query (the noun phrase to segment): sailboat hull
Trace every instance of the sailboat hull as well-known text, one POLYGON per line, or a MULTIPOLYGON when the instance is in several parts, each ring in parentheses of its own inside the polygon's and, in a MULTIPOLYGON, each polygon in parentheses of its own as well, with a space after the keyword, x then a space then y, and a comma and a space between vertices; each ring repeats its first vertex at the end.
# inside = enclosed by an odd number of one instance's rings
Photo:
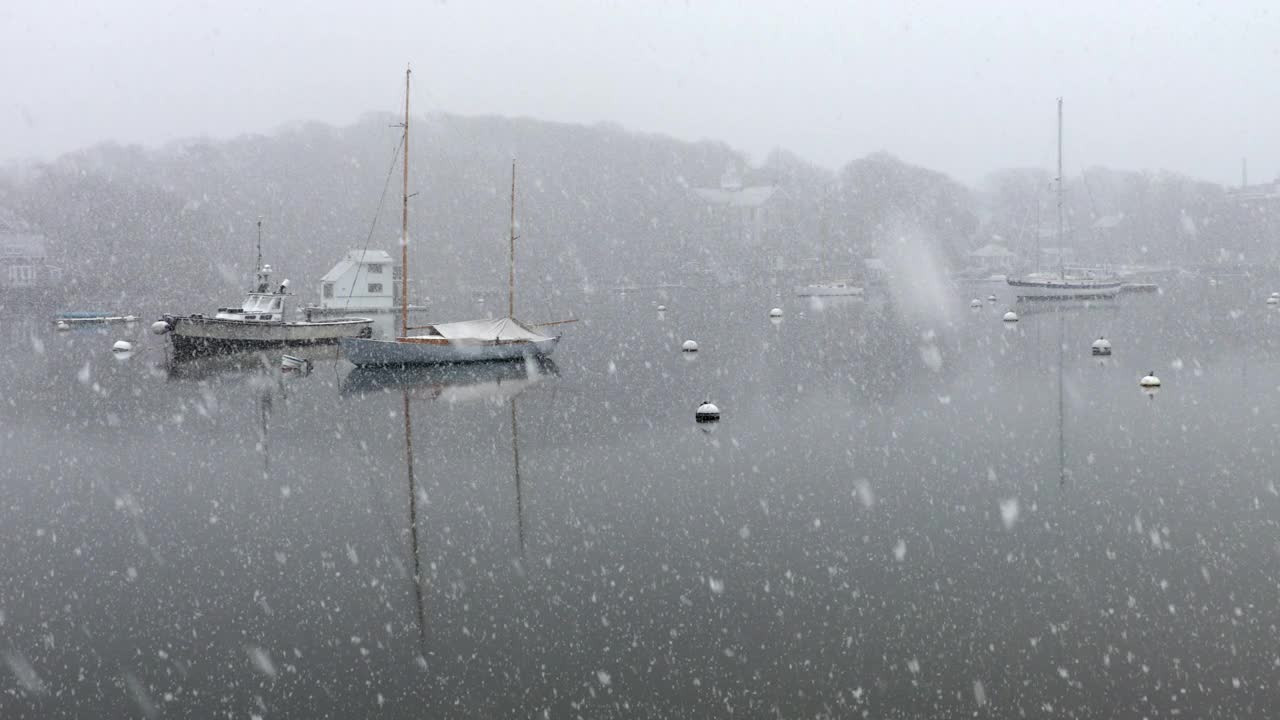
POLYGON ((481 362, 516 359, 527 357, 549 357, 560 340, 558 336, 539 341, 471 344, 442 343, 438 344, 414 343, 356 338, 342 338, 340 342, 342 351, 347 360, 360 367, 422 365, 481 362))
POLYGON ((1103 280, 1021 280, 1009 278, 1007 283, 1015 292, 1019 300, 1062 300, 1107 299, 1115 298, 1123 285, 1121 281, 1103 280))

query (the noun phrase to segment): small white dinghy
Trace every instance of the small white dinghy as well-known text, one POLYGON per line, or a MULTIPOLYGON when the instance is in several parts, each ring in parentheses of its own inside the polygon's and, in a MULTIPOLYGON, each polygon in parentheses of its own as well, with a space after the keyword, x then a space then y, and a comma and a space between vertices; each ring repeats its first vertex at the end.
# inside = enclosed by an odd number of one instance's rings
POLYGON ((281 359, 281 368, 283 372, 300 372, 304 374, 309 373, 312 366, 311 360, 305 358, 284 354, 281 359))

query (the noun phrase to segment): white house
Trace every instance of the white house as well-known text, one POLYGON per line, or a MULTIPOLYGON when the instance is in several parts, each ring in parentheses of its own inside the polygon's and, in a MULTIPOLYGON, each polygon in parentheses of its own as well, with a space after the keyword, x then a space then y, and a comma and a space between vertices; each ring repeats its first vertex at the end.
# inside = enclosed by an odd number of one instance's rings
POLYGON ((61 269, 47 264, 45 240, 12 212, 0 207, 0 289, 27 290, 43 288, 61 279, 61 269))
POLYGON ((342 260, 323 276, 320 289, 321 307, 325 309, 345 310, 392 308, 398 299, 399 267, 387 252, 379 250, 350 250, 342 260))

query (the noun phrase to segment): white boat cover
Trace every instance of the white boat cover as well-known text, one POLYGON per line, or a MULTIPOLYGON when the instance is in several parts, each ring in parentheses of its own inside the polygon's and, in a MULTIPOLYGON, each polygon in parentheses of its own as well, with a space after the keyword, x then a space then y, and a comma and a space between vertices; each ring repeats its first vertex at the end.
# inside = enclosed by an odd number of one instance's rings
POLYGON ((465 344, 469 342, 482 343, 491 343, 497 341, 524 341, 535 342, 549 340, 549 337, 530 330, 512 318, 505 318, 467 321, 430 325, 435 332, 429 332, 424 335, 413 335, 409 337, 442 337, 456 344, 465 344))

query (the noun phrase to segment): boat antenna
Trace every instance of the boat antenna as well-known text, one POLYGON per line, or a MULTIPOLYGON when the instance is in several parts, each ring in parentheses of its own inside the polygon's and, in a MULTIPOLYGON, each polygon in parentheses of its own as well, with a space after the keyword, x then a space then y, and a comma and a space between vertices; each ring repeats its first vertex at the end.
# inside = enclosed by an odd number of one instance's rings
POLYGON ((260 217, 257 221, 257 250, 256 267, 255 272, 260 273, 262 269, 262 254, 261 250, 262 228, 262 220, 260 217))
POLYGON ((512 165, 510 234, 509 257, 509 272, 508 317, 514 319, 514 251, 516 238, 515 209, 516 163, 513 157, 512 165))
POLYGON ((409 112, 411 68, 407 67, 405 77, 405 110, 403 126, 403 152, 402 231, 401 248, 402 252, 401 273, 401 336, 405 338, 408 334, 408 305, 407 288, 408 266, 408 205, 409 195, 408 190, 409 168, 409 112))
POLYGON ((1057 239, 1060 275, 1061 280, 1065 283, 1065 266, 1063 242, 1064 232, 1063 206, 1064 202, 1062 147, 1063 147, 1063 99, 1059 96, 1057 103, 1058 136, 1057 141, 1057 207, 1058 235, 1057 239))

